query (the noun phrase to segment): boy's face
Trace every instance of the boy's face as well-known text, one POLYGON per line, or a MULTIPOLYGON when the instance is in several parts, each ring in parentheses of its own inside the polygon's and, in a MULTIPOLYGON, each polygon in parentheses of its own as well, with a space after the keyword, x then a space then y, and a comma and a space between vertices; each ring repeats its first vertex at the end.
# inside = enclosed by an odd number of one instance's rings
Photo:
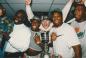
POLYGON ((50 25, 50 21, 48 20, 44 20, 42 21, 42 25, 46 30, 50 25))

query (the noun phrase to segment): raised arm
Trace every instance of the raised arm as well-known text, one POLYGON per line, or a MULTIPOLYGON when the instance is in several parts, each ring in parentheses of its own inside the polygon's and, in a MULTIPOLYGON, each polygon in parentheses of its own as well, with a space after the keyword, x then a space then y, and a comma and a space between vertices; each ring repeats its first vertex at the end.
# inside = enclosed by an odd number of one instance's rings
POLYGON ((30 6, 31 0, 25 0, 26 6, 26 11, 28 18, 29 22, 30 20, 31 19, 35 16, 34 15, 32 11, 30 6))
POLYGON ((62 10, 63 16, 63 23, 65 21, 70 9, 72 4, 74 1, 75 0, 69 0, 68 2, 62 10))

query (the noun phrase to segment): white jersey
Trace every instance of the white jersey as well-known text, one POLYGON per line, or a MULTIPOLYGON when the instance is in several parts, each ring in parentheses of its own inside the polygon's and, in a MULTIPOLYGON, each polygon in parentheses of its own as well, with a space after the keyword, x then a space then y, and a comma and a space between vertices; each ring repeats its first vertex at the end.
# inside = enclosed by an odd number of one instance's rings
POLYGON ((59 54, 64 58, 73 58, 74 54, 74 52, 72 46, 74 46, 80 44, 80 43, 76 34, 73 28, 67 24, 65 23, 63 23, 62 26, 61 26, 57 28, 53 27, 50 31, 50 35, 53 31, 54 32, 58 35, 56 36, 60 36, 58 37, 57 38, 55 41, 53 41, 54 52, 57 56, 59 54))
POLYGON ((73 21, 71 24, 71 27, 72 25, 75 29, 78 28, 78 31, 76 32, 81 44, 82 50, 82 58, 86 58, 86 21, 78 23, 77 21, 73 21))
POLYGON ((10 35, 10 38, 6 45, 5 52, 12 52, 10 53, 18 52, 22 52, 26 51, 29 47, 30 42, 30 38, 31 34, 30 29, 23 24, 19 24, 21 25, 14 25, 13 31, 10 35))

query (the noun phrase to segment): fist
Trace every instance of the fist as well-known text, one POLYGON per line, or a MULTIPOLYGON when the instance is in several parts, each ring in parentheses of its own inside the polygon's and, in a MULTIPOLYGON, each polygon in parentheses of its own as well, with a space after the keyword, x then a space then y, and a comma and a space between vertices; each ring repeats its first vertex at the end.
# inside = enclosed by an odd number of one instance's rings
POLYGON ((56 40, 57 36, 57 35, 54 31, 51 35, 51 40, 54 41, 56 40))
POLYGON ((36 44, 40 44, 41 43, 40 36, 35 36, 34 39, 35 37, 35 42, 36 44))
POLYGON ((58 58, 63 58, 59 53, 58 58))
POLYGON ((80 4, 84 4, 85 0, 80 0, 80 4))
POLYGON ((26 5, 30 5, 31 1, 32 0, 25 0, 26 5))
POLYGON ((77 26, 75 29, 76 33, 80 32, 80 30, 77 26))

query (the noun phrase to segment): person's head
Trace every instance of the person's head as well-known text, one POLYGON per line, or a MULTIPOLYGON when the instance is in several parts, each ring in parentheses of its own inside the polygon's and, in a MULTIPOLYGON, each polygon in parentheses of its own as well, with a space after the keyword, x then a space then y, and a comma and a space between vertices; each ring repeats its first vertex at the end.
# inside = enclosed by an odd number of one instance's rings
POLYGON ((0 17, 1 17, 5 16, 6 12, 5 8, 1 5, 0 6, 0 17))
POLYGON ((39 29, 40 24, 40 20, 38 19, 31 19, 31 29, 34 31, 38 31, 39 29))
POLYGON ((83 13, 84 15, 85 8, 84 4, 76 4, 74 14, 77 22, 81 22, 83 20, 81 20, 83 13))
POLYGON ((55 10, 51 12, 51 16, 54 26, 57 27, 61 25, 62 25, 63 21, 63 15, 61 10, 55 10))
POLYGON ((50 22, 49 18, 44 18, 41 22, 42 26, 46 29, 49 27, 51 22, 50 22))
POLYGON ((14 18, 15 25, 16 24, 22 24, 25 19, 25 11, 23 10, 18 10, 15 15, 14 18))

